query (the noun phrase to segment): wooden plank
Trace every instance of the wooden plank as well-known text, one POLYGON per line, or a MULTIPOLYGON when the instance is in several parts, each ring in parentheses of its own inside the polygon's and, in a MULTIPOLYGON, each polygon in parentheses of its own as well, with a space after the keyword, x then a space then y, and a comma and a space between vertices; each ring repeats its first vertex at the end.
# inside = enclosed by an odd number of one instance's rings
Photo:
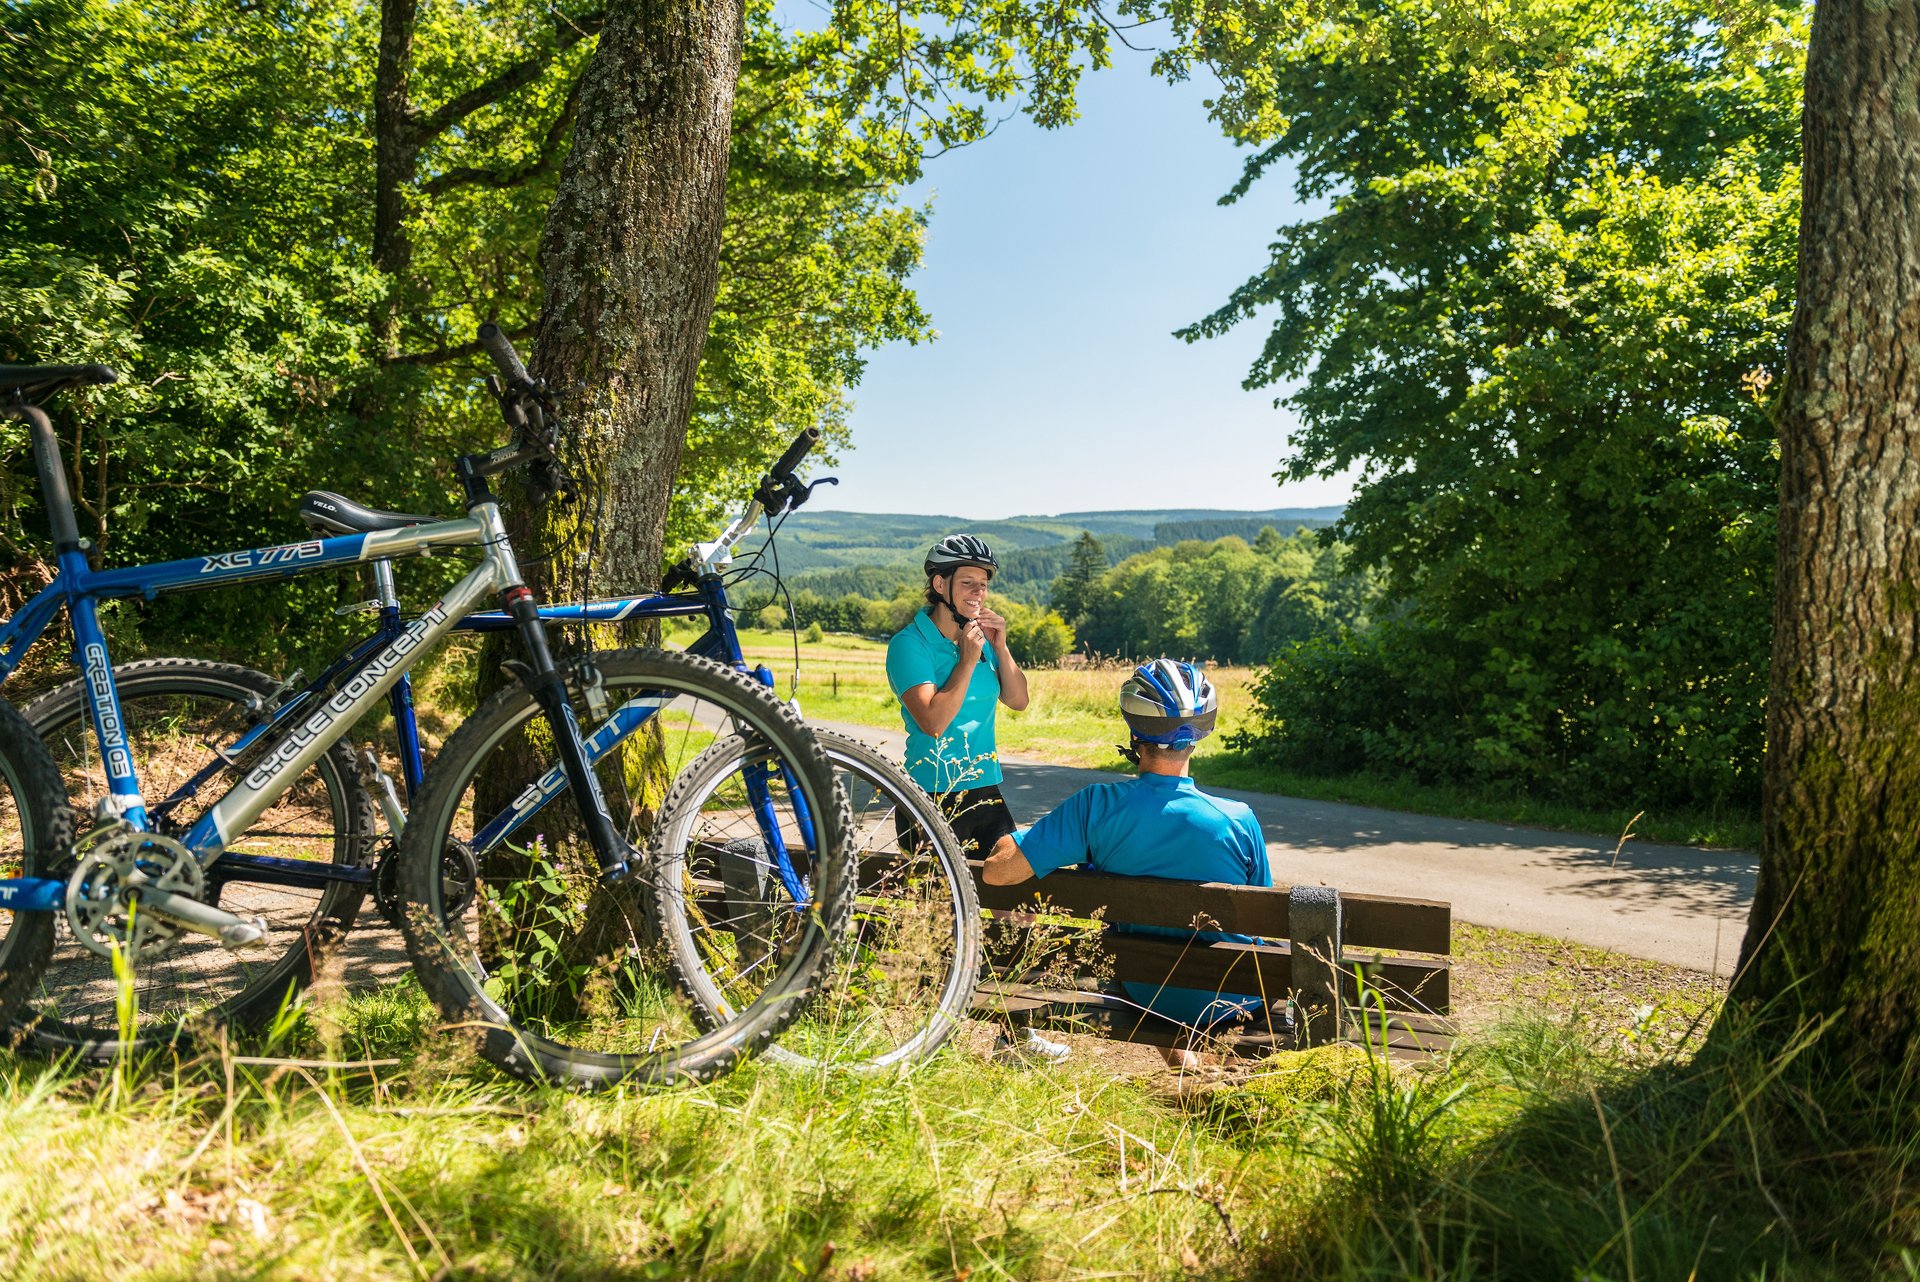
MULTIPOLYGON (((1035 986, 993 980, 983 981, 973 1006, 983 1017, 994 1018, 1009 1013, 1048 1019, 1050 1025, 1161 1047, 1186 1044, 1190 1033, 1184 1027, 1151 1015, 1143 1018, 1136 1005, 1122 997, 1085 990, 1051 990, 1035 986)), ((1370 1014, 1365 1023, 1351 1019, 1342 1030, 1342 1040, 1374 1051, 1384 1047, 1391 1058, 1415 1061, 1450 1049, 1454 1040, 1453 1024, 1435 1015, 1394 1012, 1381 1030, 1377 1016, 1370 1014)), ((1203 1048, 1256 1059, 1295 1048, 1295 1039, 1285 1025, 1271 1027, 1263 1020, 1251 1024, 1224 1026, 1202 1037, 1203 1048)))
MULTIPOLYGON (((1009 887, 989 886, 978 881, 979 861, 972 861, 981 907, 996 912, 1033 911, 1042 901, 1058 914, 1089 918, 1098 913, 1107 922, 1194 929, 1197 917, 1216 924, 1204 928, 1277 940, 1290 939, 1288 902, 1292 887, 1265 888, 1062 870, 1042 880, 1009 887)), ((1345 944, 1366 948, 1445 955, 1450 953, 1451 907, 1445 902, 1342 893, 1342 933, 1345 944)))
MULTIPOLYGON (((1113 962, 1112 977, 1116 980, 1229 993, 1245 993, 1276 1001, 1289 994, 1292 956, 1285 945, 1186 942, 1110 932, 1100 940, 1113 962)), ((1353 966, 1364 962, 1370 985, 1385 997, 1390 1008, 1402 1003, 1417 1003, 1414 1008, 1443 1014, 1450 1009, 1449 964, 1441 960, 1357 957, 1349 952, 1342 967, 1342 997, 1351 1003, 1360 999, 1353 966)))
MULTIPOLYGON (((1177 940, 1108 931, 1077 945, 1076 963, 1098 972, 1103 979, 1260 996, 1278 1002, 1291 994, 1291 954, 1289 944, 1250 945, 1177 940)), ((1349 951, 1342 964, 1342 998, 1348 1003, 1360 1002, 1357 968, 1369 987, 1383 998, 1389 1008, 1445 1014, 1450 1011, 1450 965, 1445 959, 1405 958, 1349 951)), ((997 977, 1006 978, 1005 970, 995 970, 997 977)))
POLYGON ((1342 891, 1342 933, 1345 946, 1444 955, 1450 954, 1451 904, 1446 902, 1395 898, 1347 893, 1342 891))
POLYGON ((1396 1058, 1410 1058, 1442 1053, 1452 1049, 1456 1036, 1451 1028, 1411 1027, 1396 1020, 1383 1031, 1376 1026, 1365 1027, 1351 1023, 1343 1032, 1343 1040, 1371 1049, 1385 1048, 1390 1056, 1396 1058))
POLYGON ((1359 983, 1354 974, 1357 967, 1369 987, 1380 994, 1388 1009, 1398 1011, 1422 1011, 1444 1016, 1451 1011, 1450 963, 1441 959, 1396 957, 1357 953, 1349 948, 1343 960, 1343 1001, 1357 1005, 1361 1001, 1359 983))

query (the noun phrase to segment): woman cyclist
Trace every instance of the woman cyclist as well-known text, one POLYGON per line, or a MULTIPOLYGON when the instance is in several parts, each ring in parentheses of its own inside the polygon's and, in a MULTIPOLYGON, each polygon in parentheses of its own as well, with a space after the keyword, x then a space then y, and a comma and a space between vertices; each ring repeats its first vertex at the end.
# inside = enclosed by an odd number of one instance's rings
POLYGON ((939 800, 963 846, 973 846, 972 854, 984 854, 1016 827, 999 787, 1002 780, 995 739, 997 704, 1019 711, 1028 707, 1027 679, 1007 647, 1005 620, 984 603, 997 564, 986 542, 970 534, 955 534, 939 540, 924 560, 926 606, 889 643, 886 666, 890 687, 899 701, 907 737, 906 768, 916 783, 939 800))

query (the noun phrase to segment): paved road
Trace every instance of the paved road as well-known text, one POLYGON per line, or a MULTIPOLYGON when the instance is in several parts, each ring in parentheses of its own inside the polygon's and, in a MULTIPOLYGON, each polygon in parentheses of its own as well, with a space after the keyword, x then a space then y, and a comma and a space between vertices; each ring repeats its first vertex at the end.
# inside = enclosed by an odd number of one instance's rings
MULTIPOLYGON (((1346 891, 1451 901, 1457 920, 1548 935, 1692 969, 1730 974, 1738 953, 1754 888, 1757 860, 1749 854, 1640 842, 1628 842, 1615 857, 1614 841, 1554 831, 1449 819, 1259 793, 1218 790, 1253 807, 1265 831, 1275 882, 1325 884, 1346 891)), ((1010 754, 1003 757, 1004 791, 1017 819, 1027 823, 1082 786, 1123 776, 1050 764, 1010 754)), ((834 726, 900 757, 904 735, 868 727, 834 726)))

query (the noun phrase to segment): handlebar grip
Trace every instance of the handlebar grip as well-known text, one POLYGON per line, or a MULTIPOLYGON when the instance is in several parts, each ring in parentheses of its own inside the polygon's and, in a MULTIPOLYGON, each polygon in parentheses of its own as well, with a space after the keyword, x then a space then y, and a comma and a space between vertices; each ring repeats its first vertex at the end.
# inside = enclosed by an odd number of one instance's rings
POLYGON ((531 382, 527 369, 504 331, 495 322, 489 321, 481 325, 478 332, 479 342, 511 384, 526 384, 531 382))
POLYGON ((791 480, 793 470, 820 439, 821 433, 819 427, 809 427, 800 433, 770 470, 770 474, 776 482, 784 483, 791 480))

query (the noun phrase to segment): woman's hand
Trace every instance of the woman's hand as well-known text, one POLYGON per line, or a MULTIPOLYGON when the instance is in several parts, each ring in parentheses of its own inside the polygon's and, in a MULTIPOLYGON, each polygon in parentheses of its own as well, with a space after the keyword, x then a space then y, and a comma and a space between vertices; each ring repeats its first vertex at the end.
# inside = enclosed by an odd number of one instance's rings
POLYGON ((1007 627, 1005 619, 989 608, 982 606, 974 621, 983 633, 987 642, 998 648, 1005 647, 1007 627))
POLYGON ((962 660, 977 661, 990 640, 979 618, 965 624, 962 628, 957 642, 962 660))

